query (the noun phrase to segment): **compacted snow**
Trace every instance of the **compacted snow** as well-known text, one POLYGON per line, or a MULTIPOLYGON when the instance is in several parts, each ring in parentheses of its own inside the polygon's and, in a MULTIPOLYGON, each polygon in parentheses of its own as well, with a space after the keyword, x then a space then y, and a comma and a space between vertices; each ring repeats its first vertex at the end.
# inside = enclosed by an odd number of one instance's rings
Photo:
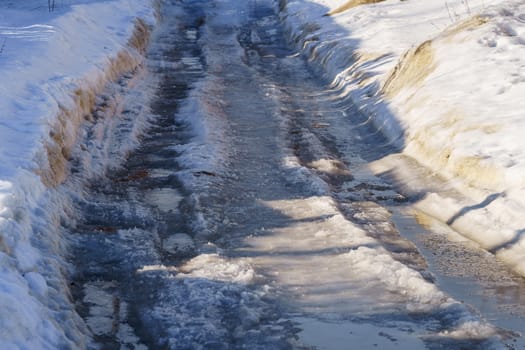
MULTIPOLYGON (((522 238, 525 222, 522 214, 525 209, 524 191, 525 157, 523 138, 525 123, 523 112, 525 33, 525 6, 519 1, 444 0, 408 1, 285 0, 281 1, 282 17, 288 28, 291 38, 307 57, 323 71, 336 89, 340 89, 342 94, 350 94, 355 102, 407 156, 412 157, 446 179, 448 192, 426 190, 426 195, 416 204, 419 208, 445 222, 503 259, 521 274, 525 274, 525 242, 522 238)), ((386 159, 370 166, 376 172, 392 172, 401 178, 410 178, 396 160, 386 159)))

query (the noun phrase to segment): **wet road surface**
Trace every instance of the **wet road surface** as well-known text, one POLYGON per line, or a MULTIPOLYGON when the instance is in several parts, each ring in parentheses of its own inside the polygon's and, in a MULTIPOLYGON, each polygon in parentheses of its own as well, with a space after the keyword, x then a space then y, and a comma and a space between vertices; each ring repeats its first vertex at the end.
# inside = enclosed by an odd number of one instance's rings
POLYGON ((523 301, 525 284, 496 261, 465 242, 451 242, 447 229, 410 210, 411 196, 385 178, 372 175, 366 164, 398 152, 344 96, 317 77, 287 42, 271 0, 228 1, 172 0, 163 4, 162 19, 150 45, 146 70, 154 96, 142 102, 149 106, 150 119, 139 143, 118 167, 100 176, 85 178, 80 163, 68 185, 81 187, 74 199, 76 220, 63 226, 72 238, 71 258, 76 270, 71 289, 78 309, 92 333, 94 345, 106 349, 353 349, 454 349, 521 348, 524 344, 520 332, 524 323, 523 301), (477 270, 471 267, 484 263, 491 268, 490 279, 477 270))

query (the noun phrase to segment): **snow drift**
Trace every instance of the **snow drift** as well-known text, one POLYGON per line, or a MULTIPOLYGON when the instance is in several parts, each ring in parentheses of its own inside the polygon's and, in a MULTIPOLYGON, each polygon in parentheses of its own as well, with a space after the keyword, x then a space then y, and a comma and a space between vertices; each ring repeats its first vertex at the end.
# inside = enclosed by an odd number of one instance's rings
MULTIPOLYGON (((523 237, 525 201, 525 149, 522 136, 525 132, 524 101, 525 6, 518 1, 399 1, 395 0, 373 1, 314 0, 307 2, 295 0, 281 0, 279 8, 290 38, 308 59, 341 93, 349 94, 361 110, 372 117, 376 125, 406 156, 411 157, 447 180, 447 191, 430 190, 415 206, 444 222, 504 260, 518 272, 525 275, 525 241, 523 237)), ((385 163, 377 162, 370 167, 377 172, 391 172, 399 175, 402 183, 402 164, 391 160, 385 163)))
POLYGON ((51 12, 36 1, 3 4, 0 14, 0 82, 0 161, 0 306, 3 311, 0 317, 0 336, 3 348, 32 348, 36 349, 85 348, 88 343, 86 326, 76 313, 69 297, 69 288, 66 279, 70 268, 64 258, 68 241, 59 234, 59 224, 67 219, 71 208, 67 198, 56 187, 67 178, 69 159, 83 123, 91 118, 97 95, 110 83, 120 79, 123 74, 137 70, 142 63, 151 25, 155 20, 152 2, 115 0, 111 1, 92 1, 77 5, 61 5, 51 12))

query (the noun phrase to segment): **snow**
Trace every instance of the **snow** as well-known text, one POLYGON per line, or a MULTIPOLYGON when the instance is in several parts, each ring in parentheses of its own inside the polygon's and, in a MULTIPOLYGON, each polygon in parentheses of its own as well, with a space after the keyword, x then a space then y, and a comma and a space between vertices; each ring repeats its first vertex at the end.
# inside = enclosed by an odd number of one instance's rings
MULTIPOLYGON (((362 111, 372 117, 374 122, 405 155, 414 159, 446 179, 457 195, 452 196, 445 191, 427 189, 427 195, 415 205, 420 209, 441 220, 504 260, 518 272, 525 275, 525 244, 522 234, 525 222, 522 214, 525 208, 525 158, 524 145, 525 120, 523 113, 525 34, 525 5, 517 1, 444 1, 440 0, 412 1, 389 0, 373 4, 361 5, 339 12, 334 10, 348 2, 343 0, 315 0, 309 1, 289 0, 281 2, 281 16, 291 39, 315 67, 344 95, 349 95, 362 111)), ((387 171, 395 167, 390 158, 388 167, 378 161, 370 167, 387 171)))
POLYGON ((227 153, 223 140, 225 132, 224 127, 220 121, 224 118, 221 106, 225 103, 217 97, 224 88, 216 77, 208 77, 196 83, 194 88, 189 92, 189 96, 183 102, 178 114, 179 120, 183 121, 191 125, 192 136, 190 142, 183 144, 176 144, 172 148, 182 154, 178 157, 186 170, 186 174, 182 173, 178 175, 187 187, 201 186, 202 184, 195 184, 195 178, 194 174, 199 172, 218 172, 222 170, 221 162, 227 153))
MULTIPOLYGON (((133 78, 115 85, 124 72, 133 71, 142 64, 140 34, 142 23, 155 24, 153 1, 121 0, 64 1, 51 13, 37 0, 0 5, 0 156, 0 322, 0 338, 4 348, 48 349, 88 347, 90 333, 103 336, 111 331, 115 302, 111 284, 89 284, 83 301, 89 305, 90 317, 83 322, 71 303, 66 278, 71 268, 66 262, 67 240, 57 232, 61 221, 69 221, 72 197, 56 188, 67 176, 65 164, 73 153, 91 178, 102 172, 132 147, 139 129, 147 124, 146 112, 138 105, 150 91, 142 84, 124 98, 118 92, 134 84, 133 78), (109 120, 87 126, 89 119, 122 111, 124 105, 139 117, 130 126, 127 144, 111 133, 128 120, 109 120), (98 96, 104 88, 116 93, 111 96, 98 96), (91 115, 93 105, 104 106, 91 115)), ((506 259, 517 264, 523 249, 517 230, 524 227, 518 215, 524 204, 522 170, 525 163, 519 136, 524 122, 519 115, 523 41, 525 6, 510 2, 492 7, 498 1, 471 1, 468 10, 463 3, 450 1, 448 10, 437 0, 421 2, 389 0, 379 4, 358 7, 335 16, 321 17, 324 12, 338 7, 343 1, 289 1, 282 17, 303 51, 322 67, 337 88, 354 96, 362 109, 373 115, 393 141, 405 146, 403 151, 450 178, 461 178, 457 185, 466 198, 445 198, 439 193, 431 193, 417 205, 466 232, 479 227, 477 241, 506 259), (408 84, 386 83, 390 72, 407 50, 432 39, 432 71, 415 72, 408 84), (470 16, 470 12, 482 13, 489 23, 456 32, 446 29, 470 16), (481 212, 474 209, 483 199, 494 192, 481 212), (385 86, 392 88, 383 94, 377 94, 385 86)), ((414 270, 398 262, 361 228, 345 219, 329 195, 329 187, 291 155, 283 155, 283 171, 310 186, 315 197, 286 201, 266 201, 261 204, 296 220, 296 225, 270 232, 273 236, 250 237, 251 246, 283 255, 255 258, 226 257, 212 244, 198 246, 187 233, 175 233, 161 244, 167 252, 200 253, 178 268, 155 263, 137 268, 137 274, 167 274, 172 287, 151 313, 172 323, 173 342, 190 338, 193 333, 203 337, 223 332, 217 323, 224 304, 240 309, 241 326, 234 336, 247 337, 245 330, 257 329, 269 285, 257 292, 247 288, 260 277, 256 268, 267 267, 281 271, 274 276, 278 286, 289 291, 295 284, 302 288, 294 302, 301 307, 327 311, 362 310, 363 304, 381 311, 403 307, 403 312, 441 312, 453 319, 441 336, 461 338, 490 338, 495 330, 414 270), (285 256, 291 246, 298 251, 321 249, 333 252, 334 258, 317 255, 311 259, 290 259, 285 256), (328 281, 346 288, 319 290, 328 281), (192 317, 203 320, 204 328, 189 321, 192 317)), ((242 51, 239 46, 223 57, 209 57, 211 74, 197 83, 179 110, 180 120, 189 123, 195 134, 187 144, 175 146, 185 167, 178 174, 188 190, 201 185, 207 180, 195 180, 195 172, 221 172, 228 154, 224 122, 226 102, 220 99, 227 89, 219 74, 228 67, 224 57, 240 59, 242 51)), ((145 201, 166 213, 178 204, 182 194, 172 189, 150 190, 145 201)), ((207 221, 199 211, 199 196, 192 197, 197 212, 194 224, 206 237, 207 221)), ((118 336, 124 342, 142 349, 132 329, 123 327, 118 336)), ((322 158, 311 167, 328 173, 341 170, 331 160, 322 158)), ((148 235, 138 229, 118 232, 122 240, 148 235)), ((182 58, 182 63, 190 69, 202 70, 199 58, 182 58)), ((235 2, 217 4, 233 15, 235 2)), ((241 24, 240 16, 224 17, 232 26, 241 24)), ((185 35, 196 40, 197 34, 190 30, 185 35)), ((525 272, 525 262, 517 268, 525 272)))
POLYGON ((200 254, 183 265, 179 270, 182 274, 177 278, 201 278, 214 281, 222 281, 230 283, 248 284, 254 280, 255 272, 247 259, 238 259, 233 261, 229 261, 224 257, 217 254, 200 254))
POLYGON ((140 44, 131 47, 133 39, 138 39, 136 17, 150 24, 156 22, 151 1, 118 0, 110 1, 63 1, 50 13, 42 1, 2 2, 0 6, 0 134, 0 257, 1 261, 0 280, 0 304, 3 311, 0 317, 2 348, 48 349, 85 347, 88 342, 86 327, 71 305, 65 278, 70 268, 64 258, 66 240, 57 233, 60 220, 67 220, 70 201, 52 187, 65 177, 57 165, 61 160, 52 156, 61 153, 66 157, 80 132, 80 121, 91 110, 90 99, 112 80, 139 65, 142 57, 138 51, 140 44), (60 152, 54 152, 55 147, 61 147, 60 152))

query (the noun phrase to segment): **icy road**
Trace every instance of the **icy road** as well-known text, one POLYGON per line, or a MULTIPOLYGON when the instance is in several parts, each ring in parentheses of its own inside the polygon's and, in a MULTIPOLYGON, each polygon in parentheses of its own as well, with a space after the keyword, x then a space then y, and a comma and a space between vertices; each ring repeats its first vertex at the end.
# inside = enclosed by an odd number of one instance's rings
MULTIPOLYGON (((72 237, 71 254, 76 270, 71 286, 77 309, 92 335, 93 346, 108 349, 506 349, 523 348, 525 284, 489 254, 459 239, 445 226, 410 210, 410 201, 421 194, 396 185, 390 175, 373 176, 366 165, 398 152, 340 90, 331 88, 288 43, 277 15, 278 5, 270 0, 174 0, 163 3, 161 21, 150 42, 145 73, 122 78, 118 93, 132 94, 131 81, 142 80, 143 93, 129 99, 111 128, 94 118, 72 160, 72 176, 64 186, 83 189, 74 195, 74 220, 63 223, 63 229, 72 237), (86 154, 110 154, 118 143, 126 143, 126 131, 137 127, 136 112, 147 105, 148 118, 138 147, 129 152, 120 166, 94 178, 85 176, 86 154), (91 141, 101 133, 108 133, 106 146, 91 141), (85 152, 96 146, 99 152, 85 152)), ((419 179, 440 187, 439 179, 428 179, 423 169, 402 157, 398 157, 419 179)), ((104 111, 116 90, 99 97, 99 110, 104 111)))

